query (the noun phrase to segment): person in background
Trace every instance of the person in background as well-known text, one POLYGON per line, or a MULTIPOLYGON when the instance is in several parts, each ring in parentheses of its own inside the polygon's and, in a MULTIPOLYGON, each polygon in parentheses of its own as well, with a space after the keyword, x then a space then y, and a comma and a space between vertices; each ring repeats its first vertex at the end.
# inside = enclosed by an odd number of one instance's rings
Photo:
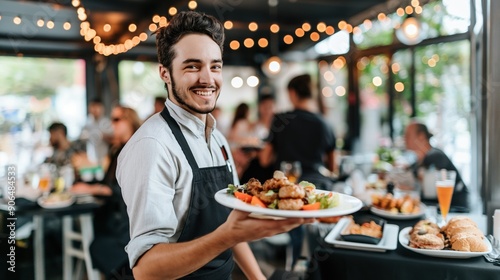
POLYGON ((258 106, 258 119, 254 126, 253 131, 254 129, 254 134, 258 137, 263 140, 267 138, 272 122, 274 116, 274 112, 275 102, 274 97, 269 94, 267 95, 263 95, 259 97, 258 106))
POLYGON ((250 113, 250 106, 246 103, 240 103, 236 108, 228 135, 228 139, 234 159, 238 176, 240 178, 244 171, 247 167, 255 153, 253 150, 247 150, 244 148, 257 145, 256 140, 259 140, 252 133, 254 125, 249 119, 250 113))
POLYGON ((67 127, 63 123, 57 122, 53 122, 48 128, 50 135, 49 142, 53 149, 53 152, 51 156, 45 159, 44 163, 50 163, 54 164, 58 168, 63 166, 72 164, 72 158, 77 155, 85 152, 85 148, 83 144, 79 141, 71 142, 67 137, 67 127))
POLYGON ((110 165, 105 174, 104 179, 97 183, 91 184, 80 182, 73 185, 70 191, 73 193, 79 193, 90 194, 104 198, 105 204, 95 213, 94 224, 94 240, 90 248, 92 259, 95 267, 99 269, 107 278, 111 276, 113 272, 123 267, 129 268, 127 255, 124 249, 129 240, 129 223, 126 209, 116 177, 117 158, 124 145, 141 125, 141 121, 136 111, 130 108, 118 105, 113 108, 111 114, 111 120, 114 131, 113 142, 114 144, 110 150, 110 165))
MULTIPOLYGON (((405 130, 404 138, 407 149, 412 151, 416 154, 417 160, 413 166, 415 176, 421 181, 422 178, 418 178, 418 171, 422 168, 426 170, 432 167, 436 170, 444 169, 456 171, 456 181, 451 204, 450 212, 469 212, 469 192, 458 171, 455 166, 445 153, 441 150, 432 146, 430 140, 433 135, 430 133, 426 125, 416 120, 412 120, 405 130)), ((431 202, 437 203, 437 200, 431 202)))
POLYGON ((227 135, 229 128, 229 121, 228 119, 224 117, 221 107, 216 106, 214 110, 211 113, 214 118, 216 121, 216 127, 223 135, 227 135))
POLYGON ((89 161, 95 164, 100 165, 106 164, 104 161, 108 154, 108 150, 113 134, 113 130, 109 118, 105 116, 104 104, 101 99, 95 98, 89 102, 87 121, 80 134, 80 139, 87 142, 87 156, 89 161))
POLYGON ((148 118, 157 113, 160 113, 163 109, 165 106, 166 98, 162 96, 156 96, 154 100, 153 108, 153 112, 148 118))
POLYGON ((242 144, 246 139, 246 137, 251 130, 253 125, 249 119, 250 115, 250 106, 246 103, 240 103, 236 108, 234 114, 233 119, 228 136, 228 140, 230 143, 234 143, 238 145, 242 144))
MULTIPOLYGON (((275 104, 274 97, 270 94, 259 96, 258 107, 258 120, 253 126, 252 132, 259 141, 263 143, 263 142, 268 136, 271 125, 274 115, 274 108, 275 104)), ((246 169, 243 172, 240 178, 240 182, 248 182, 248 179, 255 178, 262 182, 272 177, 275 169, 274 166, 270 165, 266 167, 261 166, 260 162, 258 156, 257 158, 258 152, 252 158, 246 169)))
POLYGON ((266 144, 259 155, 260 163, 264 166, 274 165, 275 169, 280 169, 280 163, 284 161, 296 161, 300 162, 302 173, 300 180, 305 180, 315 184, 318 189, 330 190, 332 186, 332 180, 323 174, 326 168, 329 172, 334 172, 334 162, 335 136, 332 128, 327 124, 322 115, 318 112, 315 100, 313 96, 313 87, 310 75, 306 74, 294 77, 289 82, 287 87, 290 100, 294 108, 292 111, 275 115, 271 125, 268 138, 266 140, 266 144))
POLYGON ((214 198, 215 193, 231 184, 239 184, 227 141, 223 135, 214 127, 215 121, 210 113, 215 107, 222 87, 222 50, 224 43, 224 26, 215 17, 192 11, 183 11, 173 16, 167 27, 160 27, 156 32, 156 38, 159 62, 159 74, 168 92, 166 107, 162 112, 148 119, 127 143, 119 156, 117 174, 129 215, 131 240, 126 248, 135 279, 174 279, 185 277, 192 279, 230 279, 235 261, 249 279, 265 279, 247 242, 290 230, 313 219, 293 218, 278 220, 267 220, 251 218, 247 212, 232 210, 217 203, 214 198))
MULTIPOLYGON (((278 170, 282 161, 296 161, 300 162, 302 173, 298 181, 308 181, 314 184, 317 189, 330 190, 334 187, 332 180, 324 175, 324 169, 334 172, 334 160, 335 136, 332 129, 317 110, 316 102, 313 95, 313 87, 310 75, 306 74, 294 77, 290 80, 287 87, 290 100, 294 108, 292 111, 275 115, 271 125, 267 142, 263 149, 259 154, 260 164, 264 167, 271 165, 278 170)), ((291 240, 293 247, 293 255, 292 268, 300 255, 304 236, 303 227, 290 231, 291 240)))

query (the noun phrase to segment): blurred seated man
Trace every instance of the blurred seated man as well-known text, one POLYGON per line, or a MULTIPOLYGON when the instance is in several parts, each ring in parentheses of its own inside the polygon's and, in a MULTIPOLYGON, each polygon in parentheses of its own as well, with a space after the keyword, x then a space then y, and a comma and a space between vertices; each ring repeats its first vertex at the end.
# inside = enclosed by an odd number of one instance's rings
POLYGON ((74 142, 69 141, 67 137, 67 127, 62 123, 58 122, 54 122, 49 126, 48 130, 50 134, 50 138, 49 140, 50 144, 53 148, 53 153, 50 157, 46 158, 45 163, 50 163, 54 164, 59 167, 66 165, 71 164, 71 160, 74 155, 85 152, 85 147, 82 143, 78 141, 74 142))
MULTIPOLYGON (((417 159, 416 163, 414 165, 414 173, 417 174, 419 169, 423 168, 428 169, 433 167, 437 170, 443 169, 456 171, 456 178, 455 187, 452 199, 450 211, 469 212, 468 194, 468 190, 461 177, 457 169, 445 153, 441 150, 431 146, 429 139, 433 136, 425 125, 417 121, 413 121, 407 126, 404 137, 407 149, 415 152, 417 159)), ((429 202, 437 202, 437 200, 429 202)))

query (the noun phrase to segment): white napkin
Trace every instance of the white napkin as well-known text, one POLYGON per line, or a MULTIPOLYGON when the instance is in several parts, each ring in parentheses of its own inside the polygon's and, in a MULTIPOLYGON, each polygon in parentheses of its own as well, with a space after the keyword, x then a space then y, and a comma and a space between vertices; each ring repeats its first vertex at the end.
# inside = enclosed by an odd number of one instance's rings
POLYGON ((496 209, 494 213, 493 220, 493 234, 495 238, 495 239, 500 240, 500 209, 496 209))

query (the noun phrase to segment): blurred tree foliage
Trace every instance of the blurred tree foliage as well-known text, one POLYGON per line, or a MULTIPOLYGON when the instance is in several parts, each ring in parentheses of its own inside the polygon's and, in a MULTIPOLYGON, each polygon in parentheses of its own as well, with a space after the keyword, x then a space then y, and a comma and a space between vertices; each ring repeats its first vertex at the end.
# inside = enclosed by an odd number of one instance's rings
POLYGON ((74 82, 75 71, 75 60, 44 58, 8 57, 2 57, 0 71, 0 95, 30 95, 40 100, 52 96, 56 93, 56 88, 63 86, 71 86, 74 82))

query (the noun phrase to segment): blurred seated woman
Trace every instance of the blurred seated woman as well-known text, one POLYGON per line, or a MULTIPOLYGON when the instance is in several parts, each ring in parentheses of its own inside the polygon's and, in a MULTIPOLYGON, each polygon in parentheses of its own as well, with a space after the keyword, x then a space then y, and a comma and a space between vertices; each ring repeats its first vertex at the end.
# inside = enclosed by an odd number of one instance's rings
POLYGON ((259 145, 259 139, 252 134, 253 132, 254 124, 249 120, 250 112, 250 106, 246 103, 240 103, 236 108, 231 126, 227 136, 227 139, 231 147, 231 149, 239 179, 241 177, 251 160, 256 155, 255 151, 242 149, 244 147, 249 147, 259 145))
POLYGON ((111 276, 113 271, 122 267, 128 267, 128 258, 124 248, 129 240, 129 223, 125 205, 121 195, 121 190, 115 177, 117 158, 119 153, 126 143, 134 133, 141 126, 141 120, 134 109, 122 106, 117 106, 112 109, 111 118, 112 124, 114 131, 112 146, 110 150, 110 163, 104 178, 101 182, 94 184, 89 184, 81 182, 74 184, 71 190, 74 193, 84 193, 105 198, 105 204, 94 214, 94 227, 95 237, 90 249, 93 263, 95 267, 105 274, 107 278, 111 276))

